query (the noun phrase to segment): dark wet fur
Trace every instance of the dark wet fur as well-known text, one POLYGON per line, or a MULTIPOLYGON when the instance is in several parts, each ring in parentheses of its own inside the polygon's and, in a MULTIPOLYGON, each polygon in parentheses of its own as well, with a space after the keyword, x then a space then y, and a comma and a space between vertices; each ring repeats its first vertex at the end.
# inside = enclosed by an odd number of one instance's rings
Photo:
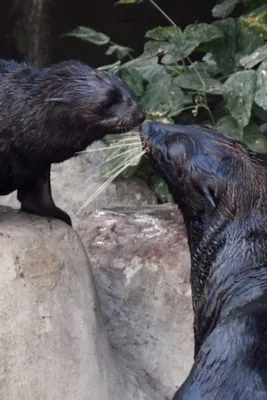
POLYGON ((73 156, 77 152, 84 150, 91 143, 107 134, 127 131, 138 125, 144 120, 145 114, 138 104, 132 92, 123 82, 114 76, 94 70, 88 66, 76 61, 67 61, 44 68, 37 68, 13 61, 0 60, 0 195, 5 195, 18 189, 18 198, 21 203, 22 210, 41 215, 60 219, 71 225, 70 217, 66 213, 55 206, 51 195, 50 174, 51 164, 61 162, 73 156))
POLYGON ((267 169, 257 155, 253 153, 244 145, 208 129, 195 125, 187 126, 171 125, 146 121, 142 127, 143 141, 153 161, 167 182, 175 200, 182 212, 187 230, 191 257, 191 279, 194 315, 195 353, 194 364, 187 379, 176 393, 173 400, 267 400, 267 169))

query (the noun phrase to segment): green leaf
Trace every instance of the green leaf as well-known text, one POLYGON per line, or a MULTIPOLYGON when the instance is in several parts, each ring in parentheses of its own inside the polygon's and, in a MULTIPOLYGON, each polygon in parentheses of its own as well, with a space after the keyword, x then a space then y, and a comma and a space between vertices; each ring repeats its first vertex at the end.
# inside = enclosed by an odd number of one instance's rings
POLYGON ((243 129, 239 126, 237 122, 232 116, 228 115, 219 119, 216 124, 216 129, 218 132, 235 139, 240 140, 241 140, 243 132, 243 129))
POLYGON ((237 58, 243 57, 251 54, 259 48, 259 47, 264 45, 267 38, 267 7, 263 6, 256 9, 254 11, 242 16, 238 19, 236 24, 237 28, 237 52, 238 50, 237 58))
POLYGON ((247 56, 245 56, 240 59, 240 65, 246 68, 252 68, 267 58, 267 44, 258 48, 251 54, 247 56))
POLYGON ((185 28, 183 33, 179 27, 158 27, 151 30, 146 33, 146 37, 161 43, 149 42, 145 47, 145 52, 153 52, 154 55, 157 54, 157 50, 160 49, 166 54, 171 54, 176 61, 184 58, 188 56, 202 43, 211 41, 223 35, 220 29, 215 26, 204 23, 200 23, 198 24, 190 25, 185 28))
POLYGON ((133 68, 139 72, 143 77, 145 79, 149 82, 153 80, 155 76, 160 76, 160 73, 165 73, 165 68, 161 65, 158 64, 158 57, 149 57, 141 56, 133 60, 131 60, 124 64, 125 69, 126 68, 133 68))
POLYGON ((110 46, 109 47, 106 52, 106 55, 111 55, 115 53, 117 58, 120 60, 124 58, 129 55, 132 51, 132 49, 128 47, 122 46, 115 44, 114 44, 110 46))
POLYGON ((203 56, 202 60, 209 75, 212 76, 217 75, 219 72, 219 68, 211 53, 207 53, 203 56))
POLYGON ((146 32, 145 37, 157 41, 162 41, 175 42, 179 40, 182 40, 183 36, 181 29, 178 27, 173 26, 167 27, 163 27, 159 26, 155 28, 146 32))
POLYGON ((104 45, 108 43, 109 43, 110 39, 108 36, 100 32, 98 32, 88 27, 80 26, 66 34, 63 35, 66 36, 71 36, 76 37, 94 44, 99 45, 104 45))
MULTIPOLYGON (((196 71, 197 69, 197 73, 203 78, 210 78, 210 73, 209 75, 207 64, 203 62, 199 61, 196 61, 189 65, 189 66, 187 69, 188 72, 191 73, 196 74, 195 70, 196 71)), ((184 73, 183 71, 179 74, 183 74, 184 73)))
POLYGON ((267 111, 267 61, 266 59, 259 67, 257 71, 257 77, 256 88, 255 101, 258 105, 259 106, 266 111, 267 111))
POLYGON ((258 125, 257 126, 254 122, 250 122, 248 126, 244 129, 243 137, 242 139, 249 148, 254 151, 260 153, 267 153, 267 139, 262 133, 258 125))
POLYGON ((267 135, 267 123, 265 123, 260 126, 260 130, 263 134, 267 135))
POLYGON ((213 7, 212 12, 211 10, 213 18, 225 18, 231 14, 239 0, 224 0, 224 1, 217 5, 213 7))
MULTIPOLYGON (((167 42, 151 41, 147 42, 144 47, 144 54, 148 54, 150 56, 160 56, 165 55, 169 57, 169 63, 176 63, 190 55, 192 51, 196 48, 198 44, 195 41, 194 45, 193 43, 182 41, 178 43, 180 44, 167 42)), ((165 61, 166 63, 166 58, 165 61)))
POLYGON ((237 30, 237 38, 236 36, 237 42, 237 57, 241 58, 247 55, 249 55, 258 49, 259 47, 264 45, 264 43, 263 36, 254 28, 249 25, 247 20, 240 18, 241 19, 237 20, 236 26, 237 30))
MULTIPOLYGON (((173 198, 169 191, 166 183, 155 169, 150 160, 146 157, 142 157, 138 166, 136 173, 137 176, 146 181, 151 189, 155 192, 157 196, 163 203, 168 202, 173 202, 173 198)), ((172 123, 172 121, 160 121, 163 122, 172 123)))
POLYGON ((155 173, 151 176, 150 181, 150 186, 153 191, 156 195, 161 201, 163 203, 170 202, 170 203, 174 202, 173 198, 169 191, 167 183, 163 180, 159 174, 155 173))
POLYGON ((248 29, 251 32, 258 36, 258 38, 262 40, 266 40, 267 38, 267 6, 266 4, 262 6, 255 9, 249 13, 240 17, 240 21, 242 22, 244 28, 248 29))
POLYGON ((108 71, 112 73, 116 73, 119 69, 121 64, 121 61, 116 61, 115 63, 102 66, 98 67, 97 69, 101 71, 108 71))
POLYGON ((173 80, 171 76, 165 72, 163 75, 162 72, 159 76, 155 78, 152 82, 147 88, 145 93, 141 100, 142 104, 150 115, 160 117, 168 115, 174 115, 178 114, 181 110, 183 106, 184 96, 183 92, 179 86, 175 85, 173 80))
POLYGON ((133 90, 137 97, 141 97, 144 92, 144 79, 142 75, 136 70, 133 68, 126 68, 122 67, 119 74, 121 79, 133 90))
POLYGON ((213 25, 219 28, 223 33, 223 37, 214 40, 206 45, 208 51, 212 53, 213 57, 221 71, 225 75, 229 75, 237 69, 237 63, 235 58, 236 50, 236 24, 235 20, 231 18, 226 19, 221 21, 216 21, 213 25))
POLYGON ((194 28, 190 28, 188 31, 188 36, 192 35, 187 39, 179 27, 158 27, 146 33, 146 37, 155 40, 154 45, 151 41, 145 45, 144 52, 153 53, 153 55, 160 54, 159 49, 165 54, 172 56, 174 63, 187 57, 198 47, 200 43, 199 39, 196 34, 194 39, 194 28))
POLYGON ((167 54, 171 52, 175 52, 175 50, 176 50, 174 45, 167 42, 151 41, 149 41, 145 43, 144 48, 144 55, 152 57, 158 56, 162 56, 163 54, 167 54))
POLYGON ((180 86, 181 88, 193 90, 195 91, 208 93, 213 94, 222 94, 223 92, 223 85, 218 81, 214 79, 200 76, 198 73, 197 75, 195 71, 191 73, 185 73, 178 76, 174 78, 174 84, 180 86))
POLYGON ((185 28, 183 32, 184 38, 189 42, 201 44, 202 43, 209 42, 215 39, 223 37, 223 33, 220 28, 215 26, 216 25, 210 25, 206 23, 200 23, 198 24, 190 25, 185 28))
POLYGON ((173 55, 169 54, 165 54, 161 59, 161 63, 165 65, 166 67, 169 66, 173 66, 178 60, 173 57, 173 55))
POLYGON ((249 123, 251 116, 251 111, 255 93, 256 85, 256 75, 255 71, 251 70, 245 71, 240 71, 233 74, 228 78, 224 84, 223 88, 226 101, 226 107, 230 113, 236 120, 239 126, 243 128, 249 123))
POLYGON ((252 150, 256 152, 263 153, 267 153, 267 138, 263 136, 262 131, 254 122, 251 122, 243 129, 239 126, 237 122, 233 117, 229 116, 224 116, 217 122, 216 126, 216 130, 221 133, 234 139, 242 141, 252 150))

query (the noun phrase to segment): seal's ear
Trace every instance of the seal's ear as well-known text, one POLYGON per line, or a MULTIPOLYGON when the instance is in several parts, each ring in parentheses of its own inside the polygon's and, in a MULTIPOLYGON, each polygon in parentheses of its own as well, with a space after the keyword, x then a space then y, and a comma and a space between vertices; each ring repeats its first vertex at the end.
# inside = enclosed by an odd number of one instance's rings
POLYGON ((49 98, 45 99, 45 102, 49 104, 50 102, 53 106, 53 110, 58 114, 63 111, 69 110, 71 105, 70 101, 64 98, 56 97, 52 98, 49 98))
POLYGON ((201 179, 203 180, 198 180, 195 184, 199 192, 203 193, 202 194, 205 198, 211 205, 214 209, 216 207, 215 198, 215 189, 212 184, 213 183, 208 181, 201 179))
POLYGON ((210 187, 205 185, 205 186, 202 187, 202 190, 205 197, 209 202, 212 206, 214 209, 216 206, 214 199, 214 194, 210 187))

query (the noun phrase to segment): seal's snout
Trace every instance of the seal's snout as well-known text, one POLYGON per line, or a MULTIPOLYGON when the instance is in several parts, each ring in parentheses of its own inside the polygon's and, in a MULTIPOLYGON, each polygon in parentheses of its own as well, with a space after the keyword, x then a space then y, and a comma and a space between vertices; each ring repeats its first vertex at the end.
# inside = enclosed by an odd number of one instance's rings
POLYGON ((141 136, 144 140, 148 140, 152 141, 154 139, 158 136, 159 132, 156 128, 156 123, 155 121, 147 120, 143 122, 141 126, 141 136))
POLYGON ((144 139, 148 139, 149 135, 149 121, 144 121, 141 126, 141 137, 144 139))
POLYGON ((146 114, 144 110, 143 109, 139 109, 137 116, 137 122, 139 125, 143 123, 146 117, 146 114))

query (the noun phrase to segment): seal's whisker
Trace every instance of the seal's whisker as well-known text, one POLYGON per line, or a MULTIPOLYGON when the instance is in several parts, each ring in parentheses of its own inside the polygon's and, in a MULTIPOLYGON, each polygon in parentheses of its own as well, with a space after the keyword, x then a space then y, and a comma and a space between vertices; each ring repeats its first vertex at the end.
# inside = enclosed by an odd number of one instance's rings
POLYGON ((135 146, 128 150, 115 155, 111 155, 111 156, 106 158, 103 162, 102 162, 97 166, 99 167, 110 161, 125 155, 126 154, 130 153, 134 153, 135 154, 139 147, 140 151, 141 150, 139 146, 135 146))
MULTIPOLYGON (((126 163, 130 160, 131 160, 133 155, 136 156, 139 154, 140 154, 140 158, 143 154, 142 155, 142 150, 138 151, 137 150, 133 151, 133 149, 131 149, 132 153, 130 155, 123 159, 124 160, 117 165, 113 169, 108 171, 108 173, 103 175, 103 178, 107 177, 108 179, 108 175, 113 174, 119 169, 126 163)), ((101 164, 96 166, 96 167, 98 170, 101 165, 101 164)), ((122 153, 119 154, 122 155, 122 153)), ((86 192, 87 194, 87 191, 86 192)))
POLYGON ((121 145, 117 145, 104 147, 93 149, 89 149, 82 151, 74 153, 76 154, 80 154, 89 153, 97 151, 110 150, 112 148, 118 148, 125 147, 129 147, 129 144, 123 144, 121 145))
POLYGON ((129 166, 130 166, 132 162, 145 153, 144 152, 143 150, 142 153, 140 153, 134 157, 131 157, 130 161, 127 162, 113 175, 99 187, 93 195, 89 197, 89 199, 82 205, 78 211, 77 210, 76 216, 89 204, 108 186, 110 182, 111 182, 119 175, 129 166))
POLYGON ((135 137, 131 137, 127 138, 110 140, 110 143, 120 143, 131 142, 129 143, 133 142, 135 143, 136 142, 141 143, 140 137, 139 139, 136 135, 135 137))
POLYGON ((109 141, 118 141, 125 138, 136 137, 138 132, 139 135, 139 131, 130 131, 132 132, 122 133, 115 134, 116 137, 112 138, 113 137, 109 138, 109 141))
POLYGON ((127 157, 120 163, 110 171, 103 175, 104 178, 107 177, 112 174, 125 165, 125 163, 126 163, 134 158, 135 160, 139 154, 140 158, 143 154, 141 149, 140 151, 134 151, 131 155, 127 157))
MULTIPOLYGON (((121 155, 122 157, 127 153, 133 152, 132 153, 133 155, 137 154, 137 150, 143 150, 138 146, 134 146, 136 147, 131 147, 129 150, 121 152, 118 154, 114 155, 112 154, 99 164, 94 167, 93 170, 95 172, 97 170, 106 163, 109 162, 118 157, 118 159, 121 155)), ((89 177, 85 179, 87 180, 86 181, 91 178, 89 177)), ((125 158, 124 161, 122 162, 125 162, 125 158)), ((123 165, 123 163, 120 164, 123 165)))

